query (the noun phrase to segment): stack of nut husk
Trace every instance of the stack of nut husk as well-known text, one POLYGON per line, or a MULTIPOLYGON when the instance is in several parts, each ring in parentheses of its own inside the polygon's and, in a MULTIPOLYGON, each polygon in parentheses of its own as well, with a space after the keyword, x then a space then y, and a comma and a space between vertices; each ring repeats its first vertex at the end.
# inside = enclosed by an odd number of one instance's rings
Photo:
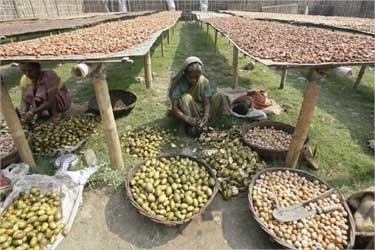
POLYGON ((143 42, 150 38, 151 34, 166 28, 174 24, 180 15, 180 12, 162 12, 146 16, 142 16, 129 20, 105 23, 93 27, 80 29, 76 31, 68 32, 58 35, 46 37, 30 40, 7 44, 0 46, 0 56, 4 58, 18 56, 32 56, 36 57, 43 56, 56 56, 79 55, 84 55, 96 53, 109 53, 120 52, 135 45, 143 42))
POLYGON ((295 26, 271 22, 254 20, 246 18, 231 16, 232 17, 212 18, 207 19, 207 21, 228 35, 236 44, 255 57, 262 59, 269 59, 276 62, 281 62, 299 64, 314 64, 344 62, 374 62, 375 43, 375 39, 371 37, 366 37, 340 33, 331 31, 326 29, 295 26))
POLYGON ((7 125, 4 120, 1 120, 0 123, 0 159, 8 155, 15 150, 16 150, 16 147, 14 142, 10 134, 9 129, 7 125))
POLYGON ((220 185, 220 190, 224 198, 228 199, 236 195, 241 191, 245 191, 251 182, 251 178, 257 171, 262 169, 266 166, 265 163, 260 160, 258 154, 250 149, 242 140, 238 129, 234 128, 227 130, 216 130, 209 128, 206 132, 202 133, 198 139, 202 148, 201 154, 201 158, 207 162, 216 172, 220 185))
POLYGON ((307 201, 317 197, 327 191, 329 187, 318 180, 311 181, 302 176, 298 173, 287 170, 279 170, 277 171, 268 171, 259 176, 255 183, 252 192, 252 197, 255 213, 272 234, 297 249, 325 249, 329 250, 346 249, 350 240, 349 237, 349 222, 348 215, 338 194, 334 193, 326 197, 313 202, 308 203, 304 208, 307 210, 326 207, 335 204, 340 205, 340 209, 326 213, 318 214, 294 221, 288 222, 280 222, 274 218, 272 212, 275 206, 287 207, 307 201))

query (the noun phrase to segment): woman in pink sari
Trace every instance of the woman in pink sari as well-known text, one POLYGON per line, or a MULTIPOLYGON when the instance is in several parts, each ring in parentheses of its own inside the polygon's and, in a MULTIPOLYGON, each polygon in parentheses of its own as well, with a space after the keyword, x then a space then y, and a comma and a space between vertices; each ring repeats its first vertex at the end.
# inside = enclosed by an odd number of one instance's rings
POLYGON ((34 62, 28 63, 21 63, 20 68, 23 74, 20 82, 22 89, 22 97, 20 109, 21 115, 25 120, 32 119, 36 113, 40 119, 40 117, 56 119, 58 113, 64 112, 70 108, 71 102, 71 98, 68 90, 63 82, 55 72, 51 70, 42 70, 40 63, 34 62))

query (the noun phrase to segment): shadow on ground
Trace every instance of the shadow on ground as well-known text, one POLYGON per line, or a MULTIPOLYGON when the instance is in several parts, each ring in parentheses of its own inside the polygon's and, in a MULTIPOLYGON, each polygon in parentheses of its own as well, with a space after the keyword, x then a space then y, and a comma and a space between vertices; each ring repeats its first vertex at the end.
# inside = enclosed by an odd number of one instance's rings
POLYGON ((123 192, 117 192, 110 195, 108 202, 105 208, 105 216, 108 229, 113 233, 117 234, 120 238, 134 246, 141 248, 151 248, 160 246, 177 237, 184 229, 187 225, 184 225, 173 227, 155 223, 139 213, 137 211, 131 204, 123 192), (124 225, 129 225, 125 230, 124 225))
POLYGON ((230 201, 224 201, 219 194, 201 217, 195 219, 189 223, 182 225, 173 227, 155 223, 141 214, 139 214, 122 192, 116 192, 111 194, 105 208, 105 218, 107 225, 109 231, 117 235, 124 241, 138 248, 149 248, 159 247, 165 249, 182 249, 213 249, 222 248, 245 249, 264 249, 277 248, 278 246, 271 243, 252 217, 249 212, 247 198, 245 194, 235 198, 230 201))

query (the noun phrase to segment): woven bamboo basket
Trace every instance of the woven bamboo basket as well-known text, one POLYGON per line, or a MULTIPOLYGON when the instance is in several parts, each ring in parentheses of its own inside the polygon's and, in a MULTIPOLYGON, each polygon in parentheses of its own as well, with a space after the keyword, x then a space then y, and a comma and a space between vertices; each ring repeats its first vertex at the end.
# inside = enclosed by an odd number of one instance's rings
POLYGON ((147 217, 153 221, 157 223, 164 224, 170 226, 174 226, 183 224, 188 222, 194 218, 202 214, 209 205, 213 200, 217 193, 219 189, 219 183, 215 174, 211 167, 207 163, 200 159, 191 156, 180 154, 175 154, 172 153, 168 154, 164 154, 154 158, 148 159, 149 160, 154 159, 166 158, 170 158, 179 156, 181 158, 187 158, 200 164, 199 165, 204 167, 209 174, 215 181, 215 185, 213 189, 213 193, 206 203, 201 209, 200 211, 191 217, 183 220, 177 221, 171 221, 162 219, 157 217, 150 214, 141 207, 135 200, 133 196, 131 191, 130 182, 135 174, 137 173, 139 169, 147 160, 144 160, 137 163, 129 172, 126 181, 125 179, 125 184, 126 192, 131 204, 137 209, 139 213, 147 217))
MULTIPOLYGON (((289 134, 293 134, 294 132, 295 127, 291 125, 283 123, 267 120, 263 121, 255 122, 248 124, 247 124, 242 127, 241 136, 243 141, 253 150, 257 152, 257 153, 265 158, 270 159, 276 159, 283 160, 285 159, 288 152, 288 150, 275 150, 262 147, 260 147, 251 143, 245 136, 246 132, 250 129, 252 129, 256 127, 263 128, 270 128, 272 127, 278 130, 281 130, 289 134)), ((309 142, 310 138, 308 136, 305 142, 306 146, 309 142)))
POLYGON ((248 198, 250 211, 255 220, 256 220, 262 229, 270 236, 272 240, 276 242, 285 248, 291 249, 295 249, 295 247, 289 244, 278 237, 268 229, 266 225, 260 219, 256 214, 253 204, 252 194, 253 188, 257 179, 263 174, 267 172, 281 171, 285 171, 287 170, 291 172, 295 172, 304 177, 308 180, 311 181, 317 180, 331 189, 333 189, 340 199, 343 206, 348 215, 349 228, 348 231, 348 244, 346 249, 352 249, 354 245, 355 237, 356 233, 354 220, 351 212, 348 206, 344 197, 335 189, 327 183, 319 178, 305 171, 297 169, 289 168, 266 168, 259 172, 254 176, 250 185, 249 186, 248 198))

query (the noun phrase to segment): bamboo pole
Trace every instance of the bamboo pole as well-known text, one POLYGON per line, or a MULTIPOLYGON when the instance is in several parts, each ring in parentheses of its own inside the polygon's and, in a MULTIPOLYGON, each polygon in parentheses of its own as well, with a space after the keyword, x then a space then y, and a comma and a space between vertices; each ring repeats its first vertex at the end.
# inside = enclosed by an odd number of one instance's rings
POLYGON ((238 85, 238 60, 239 52, 238 48, 234 45, 233 46, 233 52, 232 67, 233 65, 232 71, 234 83, 234 87, 235 89, 238 85))
POLYGON ((35 168, 36 166, 31 150, 25 136, 24 131, 21 124, 13 105, 11 99, 2 79, 0 80, 1 90, 1 111, 8 126, 10 131, 11 136, 15 144, 22 162, 24 162, 32 168, 35 168))
POLYGON ((144 57, 144 62, 145 78, 146 88, 149 89, 151 88, 152 82, 152 69, 151 60, 150 51, 148 51, 146 55, 144 57))
POLYGON ((218 33, 216 29, 215 30, 214 45, 215 46, 214 48, 214 52, 216 55, 217 51, 217 37, 218 33))
POLYGON ((160 37, 161 41, 161 56, 164 57, 164 32, 162 32, 160 37))
POLYGON ((207 25, 206 30, 206 45, 208 45, 209 37, 209 25, 207 22, 206 27, 207 25))
POLYGON ((296 167, 299 156, 303 149, 304 143, 307 137, 310 126, 312 122, 314 109, 315 109, 321 86, 317 82, 318 73, 317 69, 311 69, 311 73, 308 85, 305 92, 304 97, 299 116, 297 123, 287 155, 285 163, 286 167, 294 168, 296 167))
POLYGON ((287 69, 285 66, 282 70, 281 82, 280 83, 279 89, 283 89, 284 88, 285 80, 286 82, 287 73, 287 69))
POLYGON ((167 43, 169 46, 170 42, 170 32, 168 28, 167 33, 167 43))
POLYGON ((360 71, 357 78, 355 83, 353 87, 356 90, 354 91, 359 91, 359 86, 364 74, 366 69, 366 65, 362 65, 360 69, 360 71))
POLYGON ((96 97, 100 113, 105 136, 106 138, 108 148, 111 164, 115 168, 121 168, 124 166, 121 152, 121 148, 118 134, 114 117, 107 83, 105 73, 104 64, 100 63, 97 68, 94 72, 93 77, 93 83, 96 97))

